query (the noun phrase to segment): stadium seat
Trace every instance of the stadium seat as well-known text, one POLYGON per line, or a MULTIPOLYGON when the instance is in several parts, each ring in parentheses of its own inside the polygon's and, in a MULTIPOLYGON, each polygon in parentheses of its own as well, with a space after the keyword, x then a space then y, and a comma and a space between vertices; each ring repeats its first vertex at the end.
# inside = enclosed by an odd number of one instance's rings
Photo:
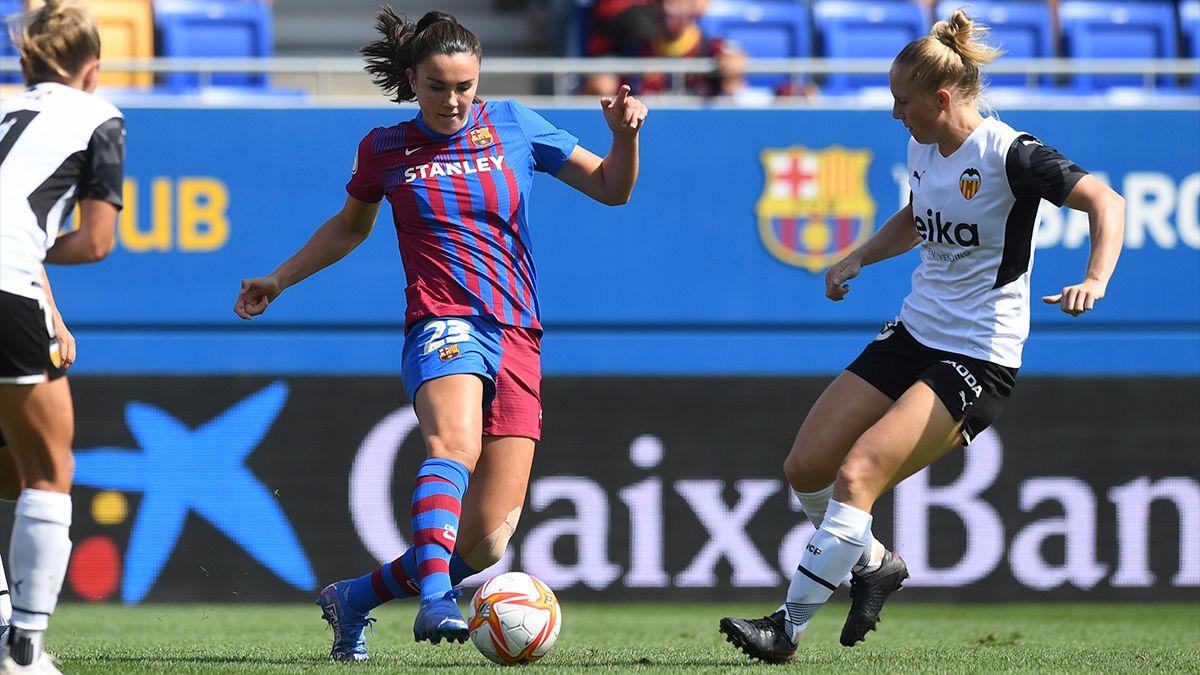
MULTIPOLYGON (((154 56, 154 30, 151 5, 151 0, 91 0, 85 4, 91 11, 96 20, 101 41, 102 58, 106 61, 148 60, 154 56)), ((148 72, 125 72, 101 69, 100 82, 101 87, 124 88, 147 88, 153 85, 153 74, 148 72)), ((35 9, 44 3, 39 0, 28 2, 30 9, 35 9)))
MULTIPOLYGON (((1187 58, 1200 59, 1200 0, 1185 0, 1179 4, 1180 29, 1185 41, 1185 48, 1182 54, 1187 58)), ((1193 75, 1191 78, 1192 90, 1200 92, 1200 75, 1193 75)))
MULTIPOLYGON (((947 19, 958 7, 963 7, 967 14, 989 26, 990 30, 988 42, 1005 51, 1004 57, 1018 59, 1051 58, 1056 55, 1052 20, 1049 8, 1045 3, 1037 0, 1006 1, 996 0, 975 0, 965 3, 961 0, 943 0, 937 4, 937 19, 947 19)), ((990 76, 989 82, 992 87, 1018 88, 1027 86, 1029 82, 1027 76, 1013 73, 990 76)), ((1047 75, 1036 79, 1042 87, 1052 86, 1053 76, 1047 75)))
MULTIPOLYGON (((800 3, 787 0, 711 0, 700 24, 707 35, 737 41, 751 58, 802 58, 811 56, 810 27, 806 11, 800 3)), ((763 74, 748 77, 748 82, 755 86, 776 88, 789 82, 788 74, 763 74)))
MULTIPOLYGON (((1173 58, 1177 56, 1175 8, 1171 2, 1124 2, 1108 0, 1063 0, 1058 8, 1066 57, 1083 59, 1120 59, 1124 60, 1173 58)), ((1073 86, 1078 93, 1092 93, 1116 87, 1142 87, 1145 79, 1139 75, 1103 75, 1081 74, 1073 78, 1073 86)), ((1172 88, 1172 78, 1159 77, 1157 83, 1160 88, 1172 88)))
MULTIPOLYGON (((18 63, 18 53, 9 33, 9 21, 21 13, 24 9, 24 4, 19 0, 0 0, 0 16, 3 20, 3 26, 0 27, 0 57, 6 65, 18 63)), ((23 81, 20 73, 0 72, 0 83, 15 83, 23 81)))
MULTIPOLYGON (((165 57, 214 58, 246 58, 270 56, 273 52, 272 12, 269 3, 252 0, 155 0, 155 21, 159 36, 159 54, 165 57)), ((267 76, 261 73, 216 73, 208 84, 220 87, 260 89, 267 87, 267 76)), ((200 75, 196 73, 170 73, 162 83, 168 88, 179 90, 194 89, 200 85, 200 75)))
POLYGON ((1190 58, 1200 58, 1200 0, 1185 0, 1179 5, 1180 26, 1187 43, 1187 47, 1183 54, 1190 58))
MULTIPOLYGON (((929 24, 921 7, 916 4, 897 0, 887 1, 847 0, 815 0, 812 6, 814 27, 817 39, 817 55, 829 58, 861 58, 892 59, 907 43, 929 33, 929 24)), ((884 88, 888 86, 887 77, 883 75, 832 74, 828 77, 823 86, 823 92, 834 95, 852 93, 863 88, 884 88)))

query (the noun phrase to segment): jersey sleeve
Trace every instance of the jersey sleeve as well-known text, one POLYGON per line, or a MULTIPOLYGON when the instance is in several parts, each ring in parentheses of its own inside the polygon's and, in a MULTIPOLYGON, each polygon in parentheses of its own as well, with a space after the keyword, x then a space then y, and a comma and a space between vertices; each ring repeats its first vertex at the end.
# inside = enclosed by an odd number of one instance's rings
POLYGON ((557 128, 540 115, 516 101, 509 101, 514 117, 521 128, 530 144, 535 162, 535 169, 552 175, 557 173, 565 163, 578 144, 578 138, 566 131, 557 128))
POLYGON ((123 208, 123 194, 125 143, 125 130, 123 117, 114 117, 100 124, 93 132, 86 151, 86 160, 82 174, 79 195, 79 199, 93 199, 105 201, 119 209, 123 208))
POLYGON ((1013 194, 1017 197, 1035 197, 1045 199, 1057 206, 1061 206, 1077 183, 1087 172, 1066 158, 1054 148, 1046 146, 1033 136, 1024 133, 1014 141, 1007 154, 1006 161, 1006 171, 1013 194))
POLYGON ((346 186, 347 193, 354 198, 367 203, 379 203, 385 194, 378 175, 373 148, 373 138, 376 130, 372 130, 359 144, 352 169, 352 175, 346 186))

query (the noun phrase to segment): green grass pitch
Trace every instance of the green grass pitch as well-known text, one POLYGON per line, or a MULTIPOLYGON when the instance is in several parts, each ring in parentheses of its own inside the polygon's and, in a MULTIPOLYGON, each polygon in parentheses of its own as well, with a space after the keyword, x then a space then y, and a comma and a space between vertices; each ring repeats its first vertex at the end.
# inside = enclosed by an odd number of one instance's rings
MULTIPOLYGON (((962 605, 894 603, 886 608, 880 630, 851 650, 840 646, 837 641, 846 606, 829 606, 818 615, 802 641, 796 660, 788 666, 755 665, 724 640, 715 627, 722 615, 761 616, 769 605, 653 603, 568 603, 564 605, 564 625, 556 647, 531 672, 560 673, 688 673, 770 672, 851 673, 876 672, 908 673, 1053 672, 1059 673, 1200 672, 1200 604, 1054 604, 962 605)), ((341 665, 327 661, 330 635, 315 605, 151 605, 139 606, 62 604, 54 616, 47 644, 66 673, 320 673, 377 672, 493 673, 501 668, 485 660, 471 645, 415 644, 410 636, 414 605, 394 603, 377 610, 376 636, 368 638, 371 662, 341 665)))

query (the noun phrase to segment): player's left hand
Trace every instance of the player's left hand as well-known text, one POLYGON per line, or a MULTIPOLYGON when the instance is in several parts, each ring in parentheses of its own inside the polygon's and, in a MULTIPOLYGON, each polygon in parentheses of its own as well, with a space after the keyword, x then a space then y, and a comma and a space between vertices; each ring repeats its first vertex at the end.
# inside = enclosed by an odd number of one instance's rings
POLYGON ((643 125, 648 112, 647 107, 636 98, 630 95, 631 90, 628 85, 622 85, 615 97, 605 97, 600 100, 601 107, 610 130, 616 133, 624 133, 632 135, 636 135, 643 125))
POLYGON ((1063 288, 1061 293, 1045 296, 1041 299, 1047 304, 1059 304, 1061 311, 1075 317, 1093 309, 1096 301, 1104 297, 1106 290, 1106 284, 1094 279, 1090 279, 1078 284, 1068 286, 1063 288))
POLYGON ((59 355, 62 360, 64 368, 68 368, 73 364, 76 359, 76 341, 73 335, 67 328, 60 314, 55 311, 53 319, 55 334, 59 344, 59 355))

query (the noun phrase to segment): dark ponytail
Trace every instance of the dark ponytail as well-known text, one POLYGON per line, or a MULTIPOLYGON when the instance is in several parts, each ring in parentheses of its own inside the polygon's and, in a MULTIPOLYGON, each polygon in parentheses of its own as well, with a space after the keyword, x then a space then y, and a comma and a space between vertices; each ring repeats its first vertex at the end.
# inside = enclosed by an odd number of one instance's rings
POLYGON ((367 63, 364 69, 373 77, 373 82, 397 103, 416 99, 406 72, 410 67, 414 69, 429 56, 436 54, 470 53, 481 59, 482 53, 480 42, 473 33, 464 27, 451 15, 437 11, 427 12, 416 24, 395 13, 390 6, 383 5, 376 17, 376 29, 384 37, 359 48, 367 63))

